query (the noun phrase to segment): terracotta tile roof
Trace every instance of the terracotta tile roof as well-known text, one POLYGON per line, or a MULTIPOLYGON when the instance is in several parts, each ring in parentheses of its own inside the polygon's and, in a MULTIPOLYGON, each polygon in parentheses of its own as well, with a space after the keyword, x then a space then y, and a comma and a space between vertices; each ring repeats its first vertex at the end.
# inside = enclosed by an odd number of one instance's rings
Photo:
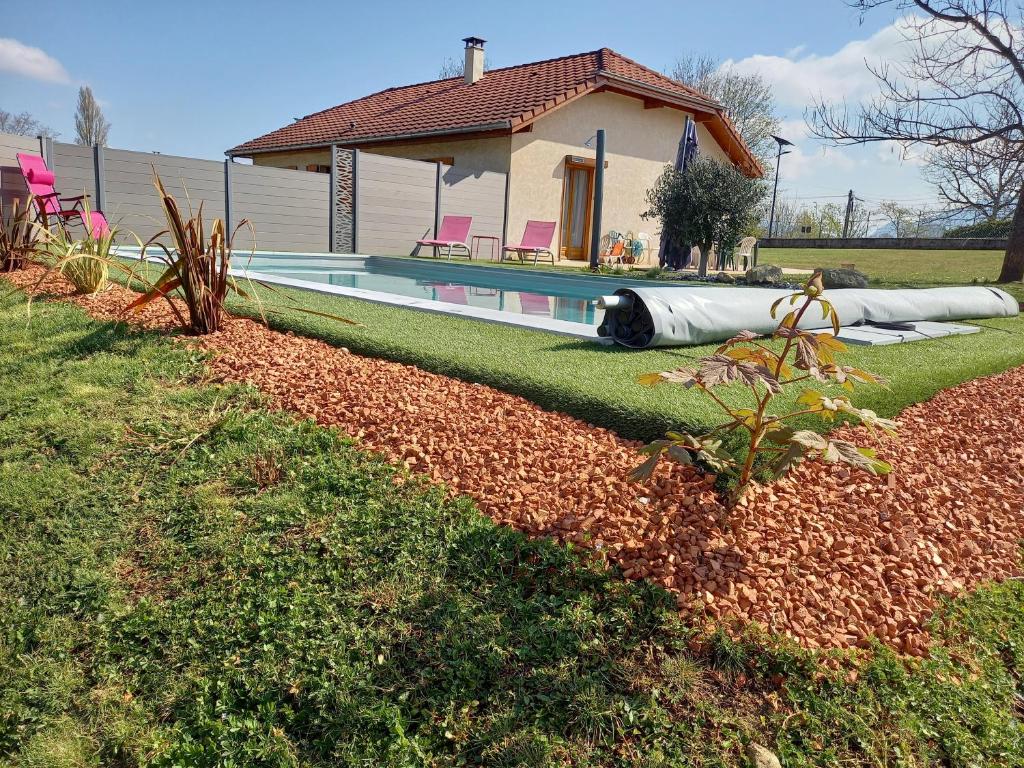
POLYGON ((487 131, 509 131, 536 120, 540 115, 599 87, 613 87, 617 90, 650 90, 652 98, 660 97, 720 116, 721 107, 699 92, 639 64, 605 47, 599 50, 489 71, 473 85, 459 77, 387 89, 307 116, 295 122, 230 149, 227 154, 234 156, 261 152, 332 144, 355 145, 372 141, 487 131))

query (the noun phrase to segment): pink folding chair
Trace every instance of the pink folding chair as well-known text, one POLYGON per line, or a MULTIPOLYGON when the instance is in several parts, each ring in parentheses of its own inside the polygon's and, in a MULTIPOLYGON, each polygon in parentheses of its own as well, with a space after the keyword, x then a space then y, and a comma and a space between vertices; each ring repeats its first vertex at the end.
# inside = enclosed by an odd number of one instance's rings
POLYGON ((18 152, 17 158, 22 174, 35 203, 39 219, 45 223, 51 217, 55 218, 59 225, 66 228, 67 221, 78 218, 84 226, 88 226, 93 237, 98 238, 109 234, 110 228, 106 218, 103 213, 97 210, 87 210, 82 202, 90 196, 86 195, 63 198, 54 190, 55 175, 47 167, 42 156, 18 152), (69 207, 64 207, 69 203, 73 204, 69 207))
POLYGON ((447 247, 447 259, 450 260, 453 248, 458 247, 464 249, 468 257, 472 260, 472 254, 467 242, 472 224, 472 216, 454 216, 444 215, 436 238, 418 240, 416 244, 433 247, 433 256, 437 258, 439 248, 447 247))
POLYGON ((526 224, 522 240, 519 244, 506 245, 503 249, 503 258, 506 251, 511 251, 517 254, 522 262, 525 256, 532 252, 534 256, 534 264, 538 264, 539 254, 546 253, 550 258, 553 265, 555 261, 551 245, 556 225, 554 221, 543 221, 529 220, 526 224))

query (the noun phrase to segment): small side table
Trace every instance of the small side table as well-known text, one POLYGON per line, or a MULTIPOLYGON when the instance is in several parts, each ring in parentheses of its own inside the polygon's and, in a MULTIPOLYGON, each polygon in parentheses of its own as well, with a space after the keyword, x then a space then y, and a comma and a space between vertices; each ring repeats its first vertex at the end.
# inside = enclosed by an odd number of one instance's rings
POLYGON ((500 248, 500 237, 489 235, 473 235, 471 238, 471 254, 478 257, 480 249, 481 241, 485 240, 490 241, 490 259, 493 261, 497 252, 500 261, 500 251, 496 250, 500 248))

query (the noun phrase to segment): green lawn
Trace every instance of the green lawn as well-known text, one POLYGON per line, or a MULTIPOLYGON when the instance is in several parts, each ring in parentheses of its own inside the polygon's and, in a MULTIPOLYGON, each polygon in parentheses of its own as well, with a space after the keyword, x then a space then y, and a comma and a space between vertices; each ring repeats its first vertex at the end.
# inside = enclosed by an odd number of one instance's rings
MULTIPOLYGON (((837 267, 843 264, 855 264, 857 269, 868 275, 875 284, 893 287, 906 285, 913 287, 950 284, 957 285, 992 282, 998 277, 1003 257, 1003 251, 940 250, 833 249, 762 248, 759 252, 759 263, 798 268, 837 267)), ((1020 300, 1024 300, 1024 286, 1018 283, 999 286, 1016 296, 1020 300)))
POLYGON ((1020 765, 1024 751, 1014 700, 1024 667, 1024 584, 989 587, 944 609, 931 661, 906 663, 883 649, 850 677, 851 660, 823 667, 816 656, 766 638, 732 642, 720 633, 694 653, 691 632, 672 612, 673 599, 655 587, 622 581, 548 541, 533 542, 484 520, 467 500, 446 501, 441 489, 395 480, 395 470, 330 431, 266 412, 252 390, 207 386, 198 355, 161 337, 90 320, 73 305, 37 303, 26 328, 24 302, 10 294, 0 302, 0 763, 16 767, 151 766, 545 766, 741 766, 743 743, 759 739, 791 766, 1020 765))

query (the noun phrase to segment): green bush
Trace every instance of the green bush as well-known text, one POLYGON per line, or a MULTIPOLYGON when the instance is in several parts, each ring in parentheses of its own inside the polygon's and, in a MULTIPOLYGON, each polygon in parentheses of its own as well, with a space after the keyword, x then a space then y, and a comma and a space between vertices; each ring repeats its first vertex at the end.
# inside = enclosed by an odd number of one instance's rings
POLYGON ((1012 218, 980 222, 975 224, 956 227, 945 231, 944 236, 952 238, 1000 238, 1009 236, 1012 225, 1012 218))

